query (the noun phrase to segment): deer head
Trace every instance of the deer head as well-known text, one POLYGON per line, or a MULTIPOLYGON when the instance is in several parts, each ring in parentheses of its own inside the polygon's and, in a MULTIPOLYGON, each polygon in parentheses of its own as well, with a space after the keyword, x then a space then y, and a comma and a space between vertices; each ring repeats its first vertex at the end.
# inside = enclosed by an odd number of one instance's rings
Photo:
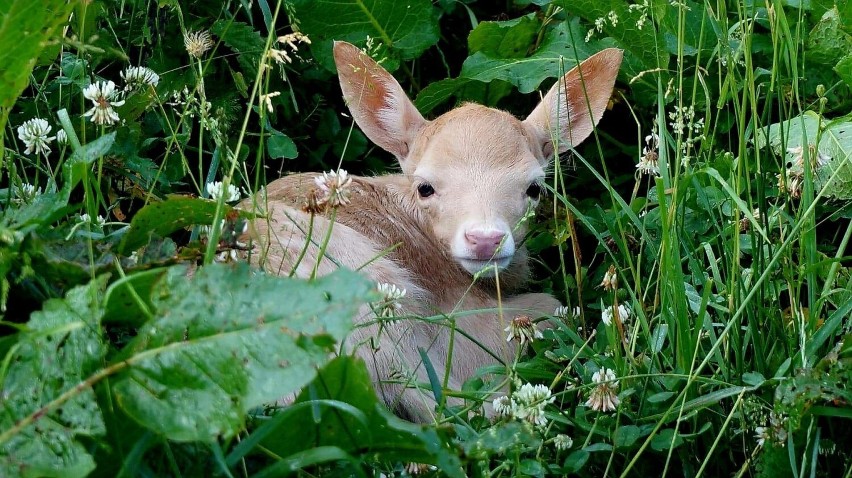
POLYGON ((512 263, 517 247, 526 232, 522 219, 538 204, 547 165, 556 153, 565 152, 588 137, 606 109, 622 58, 622 52, 617 49, 606 49, 589 58, 570 71, 554 85, 528 117, 522 121, 505 112, 475 104, 466 104, 429 121, 422 117, 393 76, 353 45, 337 41, 334 46, 334 56, 344 97, 357 124, 373 142, 396 157, 409 186, 407 191, 417 215, 430 225, 433 233, 457 262, 470 273, 493 271, 492 264, 502 269, 512 263))

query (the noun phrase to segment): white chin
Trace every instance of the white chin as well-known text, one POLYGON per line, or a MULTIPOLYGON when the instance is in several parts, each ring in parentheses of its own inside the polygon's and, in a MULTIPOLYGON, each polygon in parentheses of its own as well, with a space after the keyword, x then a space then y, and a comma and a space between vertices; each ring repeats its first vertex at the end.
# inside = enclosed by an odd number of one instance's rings
POLYGON ((492 260, 479 260, 467 258, 456 257, 456 259, 463 268, 471 274, 481 273, 480 277, 494 277, 495 273, 495 269, 505 269, 511 262, 512 256, 493 258, 492 260))

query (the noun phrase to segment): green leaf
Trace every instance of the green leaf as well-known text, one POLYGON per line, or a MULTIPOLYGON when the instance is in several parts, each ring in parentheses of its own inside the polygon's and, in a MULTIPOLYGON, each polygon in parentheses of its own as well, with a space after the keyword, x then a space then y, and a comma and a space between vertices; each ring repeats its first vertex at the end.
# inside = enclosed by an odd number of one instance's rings
MULTIPOLYGON (((619 18, 614 26, 611 21, 605 21, 602 28, 604 34, 612 38, 618 46, 629 52, 625 56, 623 68, 631 78, 643 71, 654 69, 666 69, 669 61, 669 56, 663 47, 662 42, 656 35, 656 31, 649 18, 647 24, 640 29, 636 25, 641 15, 639 11, 629 11, 629 3, 618 0, 557 0, 551 4, 563 7, 568 12, 586 19, 591 27, 598 18, 607 19, 612 11, 619 18)), ((587 29, 577 25, 573 33, 584 42, 587 29)), ((677 12, 677 10, 666 5, 668 11, 677 12)), ((656 15, 649 12, 649 17, 656 15)))
POLYGON ((566 459, 563 465, 567 472, 571 473, 575 473, 582 469, 590 457, 590 453, 588 451, 580 450, 576 450, 569 455, 566 459))
POLYGON ((613 444, 617 447, 631 447, 638 439, 647 434, 642 432, 642 429, 634 425, 627 425, 618 428, 613 435, 613 444))
MULTIPOLYGON (((827 165, 817 168, 814 180, 818 190, 827 185, 826 196, 840 200, 852 199, 852 126, 852 122, 847 118, 832 120, 819 116, 816 112, 807 111, 796 117, 758 130, 755 141, 759 147, 769 146, 776 155, 787 158, 787 162, 791 164, 790 169, 802 169, 793 162, 793 154, 787 150, 816 145, 818 135, 820 144, 810 151, 811 155, 819 153, 831 158, 827 165), (833 178, 832 182, 828 184, 829 178, 833 178)), ((810 160, 816 163, 816 157, 810 160)))
POLYGON ((105 293, 104 302, 105 313, 102 322, 126 323, 132 325, 141 326, 153 307, 150 301, 152 289, 168 270, 164 269, 153 269, 136 273, 120 279, 111 284, 105 293))
POLYGON ((297 390, 315 377, 317 368, 326 362, 334 345, 347 335, 360 305, 371 299, 369 282, 357 273, 343 270, 313 281, 274 277, 254 272, 244 263, 236 267, 215 264, 198 269, 190 281, 183 267, 171 268, 161 282, 154 286, 151 297, 156 316, 139 329, 137 337, 123 350, 116 362, 128 364, 113 381, 113 391, 119 405, 139 423, 173 440, 184 441, 197 440, 208 441, 220 436, 232 436, 242 429, 244 414, 252 408, 276 401, 297 390))
POLYGON ((362 360, 348 357, 340 357, 329 363, 320 373, 316 380, 301 393, 295 404, 309 403, 313 400, 336 400, 348 403, 362 413, 343 413, 339 407, 330 408, 322 402, 316 402, 314 407, 306 408, 303 413, 288 414, 262 442, 263 446, 279 456, 293 456, 315 447, 336 447, 364 461, 393 461, 414 462, 434 465, 451 478, 464 476, 458 456, 450 447, 448 438, 444 429, 413 424, 400 419, 389 412, 376 396, 370 377, 362 360))
MULTIPOLYGON (((28 83, 29 77, 41 52, 59 31, 60 27, 67 21, 69 14, 75 3, 62 0, 45 0, 38 2, 27 0, 6 0, 0 3, 0 65, 4 66, 0 70, 0 108, 11 108, 28 83)), ((0 123, 0 128, 5 127, 0 123)))
POLYGON ((581 61, 597 51, 594 43, 585 44, 578 18, 570 21, 563 22, 548 31, 539 49, 526 58, 520 59, 513 57, 494 57, 483 51, 478 51, 466 59, 462 67, 460 77, 472 80, 487 82, 497 79, 508 81, 518 88, 521 93, 529 93, 536 90, 545 79, 559 77, 576 65, 576 61, 581 61))
POLYGON ((244 72, 251 78, 255 78, 266 43, 265 39, 249 25, 245 23, 232 21, 234 20, 219 20, 214 23, 210 29, 210 32, 221 39, 224 44, 233 50, 238 53, 237 60, 244 72))
POLYGON ((833 68, 836 73, 847 86, 852 87, 852 53, 842 58, 833 68))
POLYGON ((530 428, 516 421, 497 424, 477 435, 470 437, 463 442, 464 451, 467 456, 486 460, 487 456, 504 454, 510 450, 526 451, 536 449, 541 445, 541 441, 530 428))
POLYGON ((810 61, 825 65, 834 65, 842 58, 848 55, 852 48, 852 37, 842 30, 842 25, 838 10, 834 7, 828 10, 810 32, 807 39, 806 50, 810 61))
POLYGON ((666 339, 668 330, 668 324, 662 323, 656 326, 653 331, 651 341, 651 348, 654 353, 659 353, 662 349, 666 339))
POLYGON ((28 330, 20 334, 20 340, 12 349, 7 359, 8 367, 2 379, 0 428, 3 437, 0 441, 0 476, 35 476, 70 477, 85 476, 94 469, 95 463, 80 438, 102 436, 106 431, 93 389, 84 380, 101 365, 105 350, 100 330, 100 298, 107 277, 101 277, 84 286, 71 289, 64 300, 52 299, 45 302, 42 310, 33 313, 27 325, 28 330), (71 397, 57 406, 46 407, 65 393, 72 393, 71 397), (21 424, 25 418, 33 419, 30 424, 21 424))
POLYGON ((657 451, 663 451, 668 450, 671 448, 676 448, 682 444, 684 440, 680 435, 677 435, 675 429, 662 429, 651 441, 651 447, 657 451))
POLYGON ((750 385, 754 387, 759 387, 766 381, 765 377, 761 374, 757 372, 746 372, 742 376, 743 383, 750 385))
POLYGON ((529 50, 534 44, 541 25, 533 13, 516 19, 498 22, 487 21, 479 23, 475 29, 468 35, 468 48, 471 53, 480 52, 498 58, 525 58, 529 50))
POLYGON ((284 134, 279 132, 275 132, 266 140, 267 152, 270 157, 276 159, 284 158, 289 159, 295 159, 298 155, 296 146, 291 138, 284 134))
MULTIPOLYGON (((357 0, 349 2, 342 2, 331 0, 294 0, 292 3, 301 31, 310 37, 312 41, 311 49, 318 62, 329 70, 334 71, 334 64, 332 56, 332 40, 343 40, 350 41, 360 46, 364 46, 368 36, 382 44, 404 60, 414 59, 438 41, 439 35, 436 11, 429 0, 410 0, 403 2, 376 0, 357 0)), ((395 69, 386 65, 382 65, 391 70, 395 69)))
MULTIPOLYGON (((173 196, 164 201, 150 204, 142 208, 132 219, 129 231, 125 235, 119 248, 119 252, 125 255, 147 244, 154 237, 162 237, 189 226, 201 224, 211 224, 215 217, 217 202, 212 200, 180 196, 173 196)), ((231 206, 225 205, 225 214, 232 210, 231 206)))
POLYGON ((676 393, 667 391, 662 391, 664 392, 659 392, 652 395, 647 398, 648 403, 657 403, 664 402, 671 398, 676 393))

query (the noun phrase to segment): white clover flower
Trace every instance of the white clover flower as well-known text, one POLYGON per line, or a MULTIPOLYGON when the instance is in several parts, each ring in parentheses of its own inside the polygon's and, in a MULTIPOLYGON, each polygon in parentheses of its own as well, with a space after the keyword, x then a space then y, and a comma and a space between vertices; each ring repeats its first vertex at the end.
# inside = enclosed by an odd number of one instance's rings
POLYGON ((62 146, 66 145, 68 142, 68 138, 67 134, 64 129, 59 129, 57 132, 56 136, 56 140, 59 145, 62 146))
POLYGON ((189 32, 184 35, 184 43, 187 53, 194 58, 200 58, 209 50, 214 46, 214 44, 208 31, 204 30, 205 31, 197 31, 189 32))
POLYGON ((534 385, 527 383, 521 386, 512 396, 512 416, 519 420, 526 421, 538 426, 543 426, 547 424, 547 419, 544 414, 545 407, 549 404, 554 402, 556 397, 552 396, 551 390, 546 385, 534 385))
POLYGON ((620 402, 616 394, 616 390, 618 386, 615 373, 611 369, 605 368, 599 370, 593 374, 592 380, 596 385, 592 390, 589 398, 585 403, 586 406, 596 411, 607 412, 615 410, 620 402))
POLYGON ((570 449, 573 445, 573 441, 571 437, 567 435, 563 434, 558 434, 553 440, 554 445, 557 450, 564 451, 570 449))
POLYGON ((757 447, 763 447, 766 440, 771 439, 770 434, 769 435, 770 429, 767 427, 759 426, 755 428, 755 436, 757 443, 757 447))
POLYGON ((49 136, 52 128, 45 119, 38 118, 34 118, 25 122, 17 128, 18 136, 26 145, 25 154, 29 154, 33 152, 37 154, 48 154, 52 151, 48 143, 56 138, 49 136))
POLYGON ((274 111, 271 99, 280 95, 280 91, 276 91, 266 94, 261 94, 259 97, 259 101, 261 105, 265 105, 268 112, 271 113, 274 111))
POLYGON ((156 87, 159 82, 159 75, 149 68, 139 66, 141 67, 129 67, 120 73, 120 75, 125 82, 124 90, 129 91, 146 88, 149 86, 156 87))
POLYGON ((508 332, 507 343, 517 339, 522 347, 528 342, 533 342, 534 340, 543 338, 542 332, 538 330, 533 322, 531 317, 524 315, 519 315, 512 319, 511 323, 503 330, 508 332))
POLYGON ((603 279, 599 287, 605 288, 603 290, 609 291, 617 289, 617 283, 618 281, 617 276, 616 269, 614 265, 610 265, 607 271, 604 275, 603 279))
POLYGON ((42 189, 31 184, 27 183, 24 183, 19 186, 12 187, 13 195, 12 202, 16 204, 31 204, 36 198, 42 194, 42 189))
MULTIPOLYGON (((206 184, 207 190, 212 200, 218 201, 223 195, 223 182, 219 181, 215 181, 206 184)), ((241 197, 240 193, 237 187, 232 184, 229 184, 225 198, 225 202, 231 202, 238 201, 241 197)))
POLYGON ((629 308, 623 304, 619 304, 617 308, 615 307, 608 307, 603 310, 601 318, 605 325, 610 326, 612 325, 612 320, 615 314, 618 313, 618 319, 622 322, 626 321, 631 315, 631 312, 629 308))
POLYGON ((341 169, 337 171, 330 171, 314 178, 315 182, 321 193, 317 200, 317 204, 321 206, 327 205, 333 207, 344 206, 350 203, 350 188, 352 180, 345 170, 341 169))
POLYGON ((402 309, 401 300, 406 296, 407 292, 406 288, 401 288, 389 283, 379 283, 377 287, 379 292, 383 297, 381 301, 374 304, 374 309, 379 317, 386 318, 394 317, 399 315, 402 309))
POLYGON ((96 225, 102 227, 105 225, 106 221, 104 217, 99 214, 94 221, 92 219, 90 215, 86 213, 80 214, 80 223, 88 223, 96 225))
POLYGON ((507 396, 502 396, 493 400, 492 405, 493 410, 498 417, 506 417, 511 415, 513 408, 512 400, 507 396))
POLYGON ((658 151, 659 147, 659 136, 653 131, 645 137, 645 147, 643 147, 642 154, 636 167, 640 174, 641 175, 659 175, 658 159, 659 155, 658 151))
POLYGON ((554 316, 563 320, 573 319, 577 319, 580 317, 581 311, 579 306, 575 306, 573 310, 566 306, 558 306, 554 312, 554 316))
POLYGON ((115 83, 111 81, 99 81, 91 84, 83 90, 84 97, 90 100, 94 103, 93 107, 82 116, 92 116, 91 121, 96 124, 101 125, 111 125, 120 120, 119 116, 113 109, 113 107, 124 105, 124 100, 117 100, 118 94, 115 83))

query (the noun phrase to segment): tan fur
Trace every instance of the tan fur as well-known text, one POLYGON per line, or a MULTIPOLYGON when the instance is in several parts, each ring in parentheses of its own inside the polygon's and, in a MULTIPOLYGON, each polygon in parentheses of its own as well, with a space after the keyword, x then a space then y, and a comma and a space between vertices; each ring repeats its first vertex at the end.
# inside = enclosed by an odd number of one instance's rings
POLYGON ((481 367, 500 361, 508 364, 515 357, 516 343, 507 343, 504 328, 513 317, 522 313, 538 317, 551 314, 560 302, 546 294, 514 294, 528 278, 527 254, 522 245, 526 230, 522 217, 538 202, 525 195, 531 184, 540 180, 557 141, 561 152, 589 135, 605 109, 621 59, 621 51, 609 49, 589 59, 556 84, 527 120, 521 121, 504 112, 469 103, 428 122, 421 117, 392 76, 350 44, 336 42, 335 57, 343 93, 359 126, 375 143, 397 156, 403 173, 370 178, 355 177, 350 187, 350 204, 313 216, 303 211, 310 195, 315 194, 314 174, 296 174, 271 182, 264 193, 243 204, 244 208, 258 208, 267 218, 253 221, 250 233, 257 247, 251 259, 272 273, 306 276, 327 274, 339 267, 359 269, 371 279, 407 289, 403 312, 415 317, 446 316, 439 323, 417 319, 377 322, 369 307, 363 306, 355 332, 346 344, 370 364, 378 392, 397 413, 418 422, 431 421, 434 405, 430 394, 406 386, 429 382, 418 349, 425 350, 441 381, 449 363, 448 389, 456 390, 481 367), (499 258, 501 266, 496 274, 483 272, 475 282, 471 274, 499 258), (434 188, 434 195, 422 198, 417 188, 426 181, 434 188), (329 239, 323 258, 317 257, 326 235, 329 239), (495 237, 504 237, 499 245, 481 245, 495 237), (456 331, 446 325, 453 320, 456 331))

